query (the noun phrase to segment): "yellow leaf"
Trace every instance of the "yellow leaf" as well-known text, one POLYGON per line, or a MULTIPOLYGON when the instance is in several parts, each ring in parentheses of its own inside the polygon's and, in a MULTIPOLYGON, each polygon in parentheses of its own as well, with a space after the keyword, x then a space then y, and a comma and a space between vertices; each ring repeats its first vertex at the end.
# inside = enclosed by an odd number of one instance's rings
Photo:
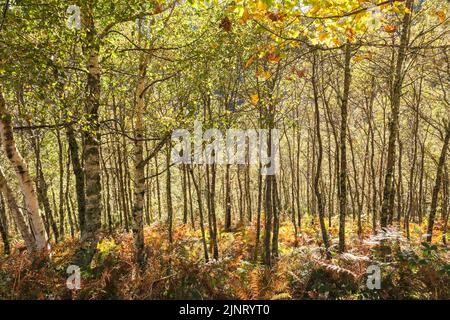
POLYGON ((241 20, 244 24, 250 19, 250 15, 247 9, 248 8, 244 8, 243 14, 242 15, 241 20))
POLYGON ((394 12, 401 14, 401 12, 399 8, 395 6, 393 6, 392 9, 394 12))
POLYGON ((341 45, 341 41, 336 37, 335 36, 332 40, 332 42, 335 46, 339 46, 341 45))
POLYGON ((254 56, 252 56, 246 61, 245 66, 245 68, 247 68, 252 65, 252 64, 254 61, 254 56))
POLYGON ((261 70, 261 69, 256 72, 256 76, 260 78, 264 78, 266 80, 270 78, 271 77, 271 73, 269 71, 261 70))
POLYGON ((268 7, 267 7, 266 3, 262 2, 264 1, 258 0, 257 3, 257 9, 261 11, 266 11, 268 7))
POLYGON ((328 34, 324 32, 323 32, 319 34, 319 40, 323 42, 324 41, 328 38, 328 34))
POLYGON ((259 101, 259 97, 258 94, 255 94, 251 95, 251 102, 253 105, 257 105, 259 101))
POLYGON ((446 15, 444 11, 440 10, 441 11, 437 11, 436 14, 438 16, 440 23, 443 23, 446 19, 446 15))

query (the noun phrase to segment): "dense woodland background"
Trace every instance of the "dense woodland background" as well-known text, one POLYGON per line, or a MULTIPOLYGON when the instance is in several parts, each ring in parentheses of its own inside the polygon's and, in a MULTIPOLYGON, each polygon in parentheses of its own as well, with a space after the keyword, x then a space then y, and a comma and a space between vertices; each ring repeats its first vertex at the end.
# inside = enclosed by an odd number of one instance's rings
POLYGON ((2 1, 0 27, 0 232, 0 299, 218 299, 390 299, 394 298, 449 299, 450 264, 448 246, 450 103, 449 0, 364 1, 346 0, 150 1, 33 1, 2 1), (204 128, 235 129, 266 128, 280 131, 280 167, 276 175, 260 175, 261 165, 204 165, 174 164, 170 157, 173 129, 193 129, 195 119, 203 122, 204 128), (79 265, 82 271, 81 290, 69 290, 66 286, 68 265, 79 265), (379 291, 366 287, 368 265, 380 266, 382 279, 379 291), (80 25, 74 16, 80 8, 80 25))

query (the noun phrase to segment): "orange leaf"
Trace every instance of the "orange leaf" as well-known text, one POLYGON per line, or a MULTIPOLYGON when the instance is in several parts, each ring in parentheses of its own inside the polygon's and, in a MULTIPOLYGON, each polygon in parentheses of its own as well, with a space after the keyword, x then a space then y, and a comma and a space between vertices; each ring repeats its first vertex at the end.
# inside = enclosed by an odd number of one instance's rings
POLYGON ((256 106, 257 105, 259 101, 259 97, 258 94, 255 94, 251 95, 251 103, 256 106))
POLYGON ((324 41, 328 38, 328 34, 324 32, 323 32, 319 34, 319 39, 320 41, 324 41))
POLYGON ((443 23, 446 19, 446 15, 444 11, 440 10, 441 11, 437 11, 436 14, 438 16, 440 23, 443 23))
POLYGON ((340 40, 339 39, 335 37, 335 38, 332 39, 332 43, 336 46, 340 46, 341 44, 340 40))
POLYGON ((354 38, 354 31, 353 29, 349 27, 349 28, 346 29, 346 33, 348 41, 353 42, 354 38))
POLYGON ((247 9, 248 8, 244 8, 244 9, 241 19, 242 23, 244 23, 245 24, 251 17, 247 9))
POLYGON ((384 31, 388 33, 394 33, 397 29, 397 27, 393 25, 385 25, 384 27, 384 31))
POLYGON ((266 80, 270 78, 271 77, 271 73, 269 71, 261 70, 261 69, 257 71, 256 74, 257 77, 264 78, 266 80))
POLYGON ((299 70, 295 67, 293 67, 292 69, 292 73, 293 72, 298 76, 296 77, 301 78, 305 77, 306 73, 306 71, 304 69, 300 70, 299 70))
POLYGON ((254 60, 254 56, 251 56, 246 62, 244 67, 247 68, 251 66, 253 64, 254 60))
POLYGON ((271 62, 274 63, 278 63, 280 60, 281 59, 280 56, 275 53, 270 53, 267 55, 267 59, 271 62))

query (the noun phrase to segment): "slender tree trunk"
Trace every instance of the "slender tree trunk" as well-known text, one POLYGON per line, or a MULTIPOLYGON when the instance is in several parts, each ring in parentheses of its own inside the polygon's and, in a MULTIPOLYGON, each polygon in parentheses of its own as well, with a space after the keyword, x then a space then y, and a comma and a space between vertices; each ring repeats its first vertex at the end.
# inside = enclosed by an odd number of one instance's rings
POLYGON ((351 46, 348 42, 345 47, 344 76, 344 90, 342 95, 341 108, 340 138, 340 166, 339 187, 340 191, 339 204, 339 252, 344 252, 346 247, 345 242, 345 225, 347 210, 347 166, 346 149, 347 139, 346 134, 347 130, 348 104, 351 79, 351 70, 350 66, 351 60, 351 46))
POLYGON ((246 168, 245 173, 245 187, 246 193, 245 191, 246 197, 247 209, 248 215, 247 213, 248 219, 248 220, 251 224, 253 215, 252 212, 252 196, 251 192, 250 175, 250 165, 248 164, 244 167, 246 168))
POLYGON ((48 226, 47 232, 50 239, 52 230, 55 242, 58 242, 59 238, 59 231, 56 223, 48 194, 48 185, 45 179, 43 171, 41 159, 40 144, 39 138, 36 136, 32 138, 33 146, 35 150, 36 166, 36 180, 35 182, 37 190, 37 194, 39 203, 43 206, 48 226))
MULTIPOLYGON (((391 198, 393 197, 394 187, 394 169, 396 148, 395 148, 399 122, 399 110, 401 99, 403 80, 403 66, 406 56, 406 47, 408 46, 409 38, 410 21, 411 15, 409 12, 404 15, 402 26, 402 31, 399 50, 396 63, 392 92, 391 109, 391 118, 389 124, 389 134, 387 155, 385 176, 384 183, 383 199, 380 220, 381 224, 381 228, 386 228, 388 224, 388 217, 393 215, 393 210, 391 198)), ((412 0, 407 0, 406 6, 411 11, 413 1, 412 0)))
POLYGON ((421 142, 420 145, 421 160, 420 165, 419 189, 418 204, 418 220, 419 224, 422 224, 423 213, 424 209, 424 174, 425 154, 425 142, 421 142))
POLYGON ((414 190, 415 184, 414 177, 415 179, 415 173, 414 175, 416 165, 417 155, 417 142, 418 136, 419 114, 417 109, 414 115, 413 133, 412 156, 411 164, 410 168, 408 186, 408 209, 405 220, 405 225, 406 229, 407 239, 410 239, 410 221, 413 211, 415 196, 414 190))
POLYGON ((209 228, 210 240, 210 250, 213 254, 213 259, 218 259, 217 231, 215 217, 215 206, 214 202, 215 196, 215 164, 209 165, 208 163, 206 166, 206 188, 208 215, 209 228))
POLYGON ((76 262, 83 267, 87 267, 90 263, 96 251, 101 226, 102 194, 100 160, 100 132, 99 117, 100 95, 101 90, 99 57, 100 53, 100 40, 95 28, 93 3, 89 2, 84 4, 81 9, 82 17, 82 28, 84 32, 85 38, 83 46, 83 53, 85 60, 87 72, 87 80, 85 105, 86 119, 86 127, 83 133, 84 142, 83 149, 83 153, 85 180, 85 193, 86 199, 84 229, 81 229, 81 247, 76 256, 76 262))
POLYGON ((403 151, 403 144, 400 140, 400 137, 398 137, 399 143, 399 158, 398 171, 397 192, 397 221, 400 226, 402 213, 403 208, 402 204, 403 200, 403 196, 402 195, 403 189, 402 184, 403 186, 402 171, 403 151))
POLYGON ((169 237, 169 241, 172 245, 173 239, 173 207, 172 200, 171 181, 170 160, 170 144, 169 144, 167 152, 166 167, 166 198, 168 226, 169 237))
POLYGON ((183 223, 185 226, 188 222, 188 202, 187 191, 186 170, 186 166, 184 163, 181 167, 182 174, 181 175, 181 187, 182 191, 183 207, 183 223))
POLYGON ((70 161, 71 163, 70 148, 67 153, 66 174, 66 185, 64 197, 64 200, 66 204, 67 212, 68 219, 71 237, 73 239, 75 232, 74 222, 72 216, 72 212, 69 199, 69 195, 71 191, 70 188, 71 182, 71 178, 70 180, 71 175, 69 174, 70 170, 70 161))
POLYGON ((10 253, 9 231, 8 222, 6 214, 6 208, 2 193, 0 190, 0 234, 2 238, 3 244, 3 249, 4 255, 9 255, 10 253))
POLYGON ((0 166, 0 193, 4 195, 7 204, 13 217, 20 234, 24 241, 28 251, 31 253, 35 252, 37 248, 37 244, 33 235, 30 231, 23 213, 18 205, 13 192, 8 185, 2 169, 0 166))
POLYGON ((106 193, 104 202, 106 207, 106 216, 105 220, 107 221, 108 225, 108 233, 111 235, 113 231, 113 225, 111 209, 111 195, 110 191, 111 187, 110 182, 110 175, 104 155, 102 151, 103 148, 100 149, 100 154, 103 170, 105 177, 106 181, 104 182, 106 183, 105 188, 106 193))
POLYGON ((329 240, 325 223, 324 211, 324 207, 322 195, 319 184, 321 173, 322 160, 323 152, 322 142, 320 130, 320 116, 317 87, 317 74, 316 76, 317 68, 316 53, 314 53, 313 60, 313 69, 312 82, 314 97, 315 123, 315 128, 317 139, 318 146, 317 157, 317 162, 315 175, 314 180, 314 190, 317 201, 319 220, 322 236, 327 258, 331 260, 331 254, 329 251, 329 240))
MULTIPOLYGON (((160 221, 162 217, 162 211, 161 213, 162 208, 161 203, 161 193, 160 184, 159 175, 156 175, 156 184, 157 198, 158 216, 160 221)), ((159 157, 155 156, 155 169, 157 173, 158 171, 158 158, 159 157)))
POLYGON ((191 178, 189 174, 190 166, 188 163, 185 168, 187 175, 187 181, 189 200, 189 207, 191 224, 193 229, 195 230, 195 222, 193 210, 192 190, 191 185, 191 178))
MULTIPOLYGON (((13 167, 16 175, 19 181, 20 188, 24 196, 27 208, 27 212, 31 222, 31 226, 34 237, 36 251, 40 253, 50 249, 47 239, 47 237, 42 219, 39 213, 39 205, 37 196, 28 170, 28 166, 16 147, 12 126, 12 116, 7 110, 5 100, 4 100, 2 87, 0 85, 0 137, 6 156, 13 167)), ((6 197, 12 200, 8 193, 4 192, 6 197)), ((10 206, 12 203, 9 200, 10 206)))
POLYGON ((231 230, 231 192, 230 171, 230 164, 226 164, 225 171, 225 228, 224 228, 227 233, 231 230))
POLYGON ((436 212, 438 199, 438 195, 440 190, 442 178, 443 178, 443 173, 449 144, 450 136, 450 121, 448 121, 444 141, 441 152, 438 164, 436 175, 435 182, 432 193, 432 198, 430 206, 430 212, 428 221, 427 234, 427 242, 431 242, 432 238, 433 229, 436 212))
POLYGON ((261 220, 262 200, 262 182, 261 167, 261 163, 259 164, 258 175, 258 187, 257 208, 257 213, 256 234, 255 244, 254 255, 254 260, 257 261, 258 257, 260 239, 261 227, 261 220))
MULTIPOLYGON (((272 265, 271 264, 271 240, 272 218, 273 218, 272 213, 273 208, 272 203, 272 180, 273 176, 267 175, 265 181, 265 190, 264 194, 265 212, 265 219, 264 242, 264 264, 268 266, 272 265)), ((270 146, 269 149, 270 151, 270 146)))
MULTIPOLYGON (((209 262, 209 257, 208 253, 207 244, 204 225, 202 197, 201 194, 200 187, 195 178, 193 170, 191 166, 189 166, 189 172, 196 192, 200 219, 200 226, 202 237, 202 241, 204 252, 205 262, 209 262)), ((201 179, 198 180, 201 181, 201 179)))
POLYGON ((277 186, 277 181, 274 175, 273 178, 272 199, 273 211, 272 209, 273 215, 272 246, 272 258, 274 259, 278 258, 279 253, 278 252, 278 246, 279 224, 279 203, 280 203, 277 186))
POLYGON ((134 148, 133 152, 134 156, 134 202, 132 214, 133 220, 132 228, 136 253, 136 260, 139 266, 143 269, 145 261, 144 240, 144 212, 145 190, 145 166, 140 165, 143 161, 144 145, 143 139, 144 135, 144 124, 143 122, 145 103, 144 97, 145 91, 146 76, 148 60, 146 53, 141 53, 139 60, 138 80, 135 93, 135 116, 134 127, 135 133, 134 148))
POLYGON ((75 185, 77 202, 78 212, 79 230, 84 230, 85 225, 86 200, 85 195, 84 174, 81 162, 79 156, 79 149, 72 126, 68 126, 66 134, 67 136, 70 152, 70 156, 72 164, 73 171, 75 178, 75 185))
POLYGON ((58 129, 56 133, 57 140, 58 146, 58 152, 59 174, 59 205, 58 209, 59 215, 59 231, 60 239, 63 240, 64 238, 65 229, 64 200, 64 151, 63 144, 61 138, 60 130, 58 129))
POLYGON ((443 244, 447 245, 447 228, 450 211, 449 208, 450 202, 449 195, 450 197, 449 190, 449 179, 450 179, 448 171, 448 166, 446 165, 444 169, 443 193, 442 205, 443 219, 444 225, 442 233, 442 240, 443 244))

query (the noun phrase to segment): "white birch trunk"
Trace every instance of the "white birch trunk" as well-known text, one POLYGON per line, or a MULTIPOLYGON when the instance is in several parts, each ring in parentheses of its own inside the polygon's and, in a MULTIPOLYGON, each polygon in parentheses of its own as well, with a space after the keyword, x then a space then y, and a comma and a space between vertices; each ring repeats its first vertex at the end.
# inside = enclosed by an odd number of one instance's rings
POLYGON ((13 168, 19 181, 20 188, 24 196, 28 214, 30 219, 31 228, 34 236, 36 250, 40 252, 51 249, 48 245, 47 237, 42 219, 39 213, 39 205, 35 189, 29 173, 27 165, 17 148, 14 138, 13 131, 11 124, 11 116, 6 109, 6 104, 3 95, 2 89, 0 86, 0 137, 5 153, 13 168))

